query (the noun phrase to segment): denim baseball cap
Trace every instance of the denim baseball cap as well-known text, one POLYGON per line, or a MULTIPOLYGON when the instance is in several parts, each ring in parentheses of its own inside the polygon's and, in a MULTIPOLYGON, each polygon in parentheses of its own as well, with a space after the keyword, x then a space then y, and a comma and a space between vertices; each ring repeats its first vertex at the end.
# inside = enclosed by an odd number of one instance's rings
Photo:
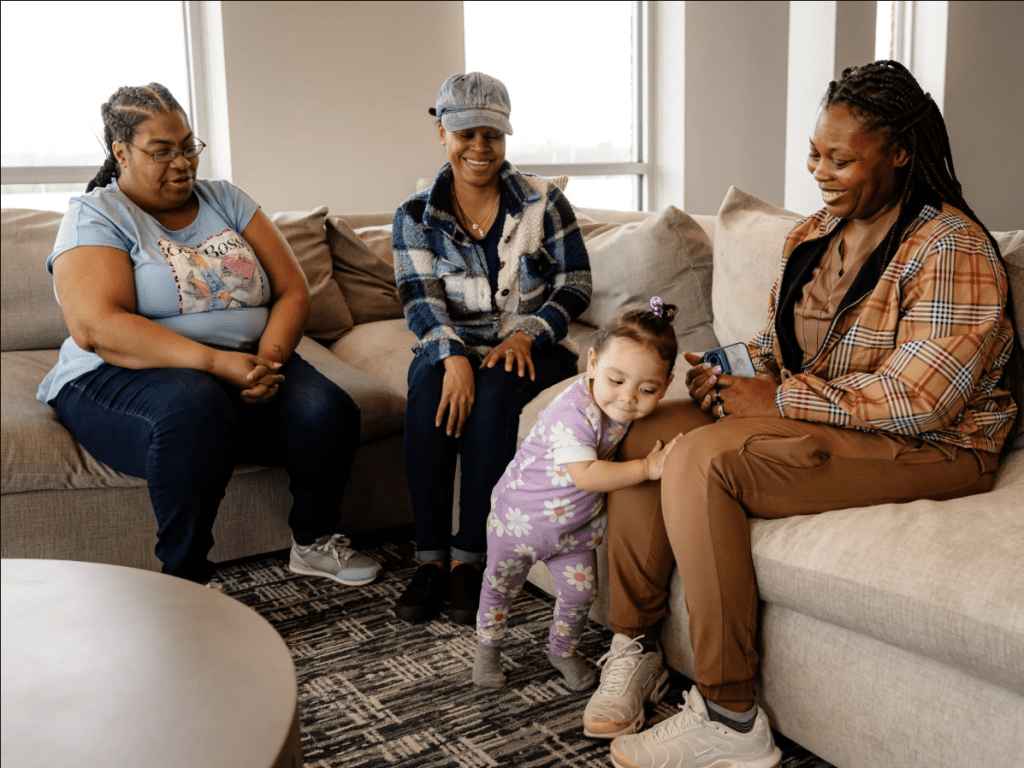
POLYGON ((431 112, 440 119, 445 130, 460 130, 482 126, 490 127, 511 135, 513 131, 509 118, 511 107, 507 90, 500 80, 479 72, 473 72, 466 74, 454 74, 447 79, 438 92, 436 106, 431 112))

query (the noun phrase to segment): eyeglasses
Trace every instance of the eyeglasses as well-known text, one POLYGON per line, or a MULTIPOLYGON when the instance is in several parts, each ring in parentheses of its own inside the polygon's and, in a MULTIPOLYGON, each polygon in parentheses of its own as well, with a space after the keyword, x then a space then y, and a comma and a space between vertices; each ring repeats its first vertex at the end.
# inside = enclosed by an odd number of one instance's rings
POLYGON ((161 164, 167 164, 175 160, 180 153, 187 159, 192 159, 198 156, 202 152, 206 145, 201 141, 196 138, 196 143, 181 150, 165 150, 158 152, 147 152, 139 148, 134 145, 130 145, 138 151, 151 157, 154 162, 161 164))

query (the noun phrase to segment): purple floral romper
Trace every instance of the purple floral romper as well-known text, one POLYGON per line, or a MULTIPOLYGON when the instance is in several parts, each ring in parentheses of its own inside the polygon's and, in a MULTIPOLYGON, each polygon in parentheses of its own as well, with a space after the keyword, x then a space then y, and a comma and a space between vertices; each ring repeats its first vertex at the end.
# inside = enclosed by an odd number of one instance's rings
POLYGON ((583 376, 561 393, 542 413, 494 489, 487 525, 487 560, 478 614, 478 638, 483 645, 499 647, 506 632, 508 614, 533 562, 545 561, 553 578, 556 596, 554 620, 550 633, 550 649, 556 656, 569 657, 576 651, 590 607, 596 596, 596 550, 605 533, 604 494, 582 491, 573 484, 564 464, 592 460, 611 460, 628 427, 608 418, 597 406, 590 391, 588 378, 583 376))

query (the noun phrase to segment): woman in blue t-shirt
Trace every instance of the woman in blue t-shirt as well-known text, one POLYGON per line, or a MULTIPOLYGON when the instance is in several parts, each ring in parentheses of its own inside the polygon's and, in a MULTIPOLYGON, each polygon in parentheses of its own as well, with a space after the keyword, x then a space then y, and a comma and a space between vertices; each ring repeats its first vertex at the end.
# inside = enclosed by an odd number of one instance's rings
POLYGON ((276 227, 251 198, 228 182, 197 180, 198 157, 205 145, 193 134, 184 111, 167 89, 156 84, 120 88, 101 108, 107 159, 83 196, 72 199, 47 263, 71 336, 62 346, 59 362, 40 385, 38 398, 54 407, 62 423, 91 454, 118 471, 146 479, 158 524, 156 553, 166 573, 208 584, 215 567, 208 559, 217 510, 237 461, 288 468, 294 499, 289 521, 293 534, 290 570, 355 585, 371 582, 381 566, 348 547, 348 540, 337 534, 342 494, 359 440, 360 410, 346 393, 295 354, 311 309, 308 287, 292 251, 276 227))

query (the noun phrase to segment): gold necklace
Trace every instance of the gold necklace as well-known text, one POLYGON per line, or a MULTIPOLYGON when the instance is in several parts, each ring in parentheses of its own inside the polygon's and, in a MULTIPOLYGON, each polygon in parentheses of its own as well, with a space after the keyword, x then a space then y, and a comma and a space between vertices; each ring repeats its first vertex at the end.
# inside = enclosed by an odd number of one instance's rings
MULTIPOLYGON (((452 196, 456 204, 464 219, 470 223, 473 231, 480 234, 473 235, 478 239, 483 238, 485 234, 484 230, 470 217, 462 205, 456 194, 454 183, 451 187, 452 196)), ((497 207, 500 201, 500 190, 498 195, 488 211, 482 219, 485 223, 489 220, 492 214, 497 207)))

